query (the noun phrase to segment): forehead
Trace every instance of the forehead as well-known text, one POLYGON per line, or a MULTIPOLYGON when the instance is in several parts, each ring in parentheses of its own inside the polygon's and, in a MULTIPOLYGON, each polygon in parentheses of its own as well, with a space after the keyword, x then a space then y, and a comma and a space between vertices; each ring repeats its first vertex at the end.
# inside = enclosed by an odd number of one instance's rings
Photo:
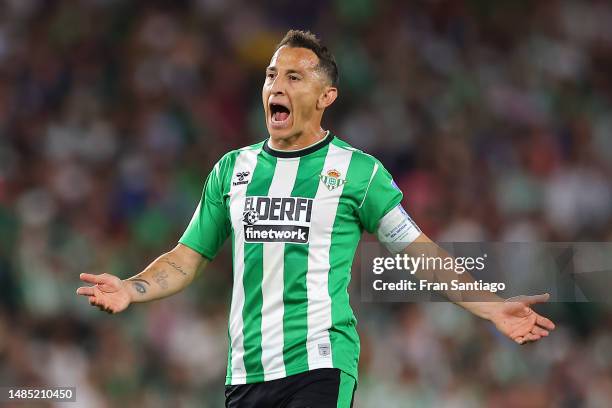
POLYGON ((305 71, 309 70, 313 70, 317 67, 319 60, 316 54, 312 50, 305 48, 290 47, 286 45, 278 49, 271 58, 270 67, 274 67, 279 70, 282 69, 301 70, 305 71))

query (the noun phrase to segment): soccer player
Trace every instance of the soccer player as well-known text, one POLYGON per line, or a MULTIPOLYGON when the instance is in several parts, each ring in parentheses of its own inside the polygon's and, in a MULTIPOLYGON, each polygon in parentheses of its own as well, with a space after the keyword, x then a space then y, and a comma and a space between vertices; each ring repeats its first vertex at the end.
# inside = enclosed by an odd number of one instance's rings
MULTIPOLYGON (((200 203, 177 246, 151 263, 144 271, 126 280, 107 274, 81 274, 80 279, 95 286, 79 287, 77 293, 88 297, 90 304, 110 313, 122 312, 131 302, 145 302, 171 295, 188 286, 200 268, 212 261, 227 238, 231 238, 233 255, 233 289, 229 320, 229 350, 226 383, 226 407, 256 407, 351 407, 356 386, 359 351, 359 340, 347 290, 354 253, 364 229, 377 235, 382 242, 398 251, 414 251, 412 243, 431 243, 399 205, 403 196, 382 164, 373 157, 356 149, 321 127, 322 114, 337 98, 338 70, 333 56, 311 32, 290 30, 279 44, 265 72, 262 99, 269 138, 257 144, 229 152, 220 159, 206 179, 200 203)), ((500 331, 518 343, 538 340, 554 328, 553 323, 532 310, 530 304, 547 300, 547 294, 502 302, 457 302, 463 307, 478 316, 492 321, 500 331)))

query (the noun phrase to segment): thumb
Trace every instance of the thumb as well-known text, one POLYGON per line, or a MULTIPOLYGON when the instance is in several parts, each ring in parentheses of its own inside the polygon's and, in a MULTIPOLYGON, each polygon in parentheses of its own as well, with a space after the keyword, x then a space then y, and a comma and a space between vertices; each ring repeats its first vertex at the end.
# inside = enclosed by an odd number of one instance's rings
POLYGON ((518 296, 506 299, 505 302, 517 302, 521 303, 525 305, 530 305, 538 303, 542 303, 548 301, 550 296, 547 292, 543 294, 533 295, 529 296, 525 295, 518 296))
POLYGON ((526 304, 526 305, 530 305, 534 304, 547 302, 551 296, 547 293, 543 293, 545 294, 541 294, 530 296, 525 296, 524 300, 522 302, 526 304))

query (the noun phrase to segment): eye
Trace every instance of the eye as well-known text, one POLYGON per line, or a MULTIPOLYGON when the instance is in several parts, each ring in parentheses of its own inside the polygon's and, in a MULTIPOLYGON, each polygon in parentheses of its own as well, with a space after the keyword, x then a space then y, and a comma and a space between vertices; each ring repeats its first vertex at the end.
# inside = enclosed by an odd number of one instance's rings
POLYGON ((296 75, 289 75, 289 79, 292 81, 298 81, 301 79, 296 75))
POLYGON ((266 74, 266 78, 269 79, 273 79, 275 75, 273 72, 269 72, 267 73, 266 74))

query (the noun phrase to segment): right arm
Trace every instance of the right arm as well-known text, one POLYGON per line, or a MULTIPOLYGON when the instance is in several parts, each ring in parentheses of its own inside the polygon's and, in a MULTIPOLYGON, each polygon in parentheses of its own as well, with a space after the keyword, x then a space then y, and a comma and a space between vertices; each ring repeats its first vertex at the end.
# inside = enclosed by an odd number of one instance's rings
POLYGON ((162 255, 155 260, 146 268, 140 273, 123 281, 128 288, 132 302, 145 302, 162 298, 172 295, 182 290, 190 284, 201 269, 209 262, 198 253, 190 248, 182 244, 178 244, 174 249, 162 255))
POLYGON ((145 302, 166 297, 179 292, 191 283, 200 269, 208 263, 208 259, 213 259, 222 245, 230 234, 231 228, 228 209, 225 200, 231 178, 232 155, 227 154, 215 165, 206 180, 200 201, 178 245, 172 250, 160 256, 140 273, 125 280, 109 274, 94 275, 81 273, 80 279, 95 286, 82 287, 77 290, 77 294, 87 296, 91 304, 110 313, 117 313, 123 311, 133 302, 145 302))
POLYGON ((155 260, 140 273, 124 280, 109 274, 94 275, 84 273, 80 275, 80 279, 95 286, 77 288, 77 294, 87 296, 90 304, 110 313, 117 313, 123 311, 133 302, 146 302, 170 296, 182 290, 190 284, 201 269, 206 266, 208 260, 192 249, 182 244, 178 244, 175 248, 159 257, 155 260))

